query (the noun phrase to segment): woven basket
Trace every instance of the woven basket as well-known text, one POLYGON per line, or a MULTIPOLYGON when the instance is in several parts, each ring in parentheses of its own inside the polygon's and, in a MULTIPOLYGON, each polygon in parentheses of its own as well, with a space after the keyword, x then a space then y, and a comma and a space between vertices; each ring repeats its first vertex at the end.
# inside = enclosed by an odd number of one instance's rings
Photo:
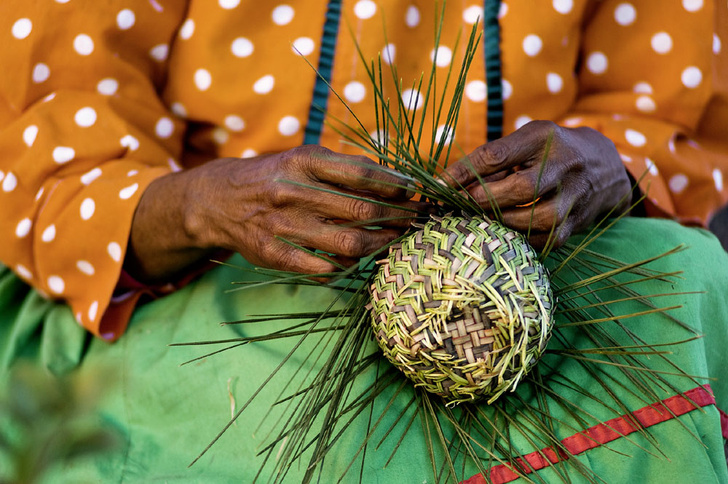
POLYGON ((546 346, 551 330, 553 301, 548 277, 535 252, 520 234, 488 219, 446 216, 442 218, 434 217, 419 230, 391 248, 387 258, 378 262, 380 268, 371 289, 371 307, 373 329, 380 347, 388 359, 420 387, 444 397, 449 404, 485 398, 491 403, 506 390, 512 390, 539 359, 546 346))

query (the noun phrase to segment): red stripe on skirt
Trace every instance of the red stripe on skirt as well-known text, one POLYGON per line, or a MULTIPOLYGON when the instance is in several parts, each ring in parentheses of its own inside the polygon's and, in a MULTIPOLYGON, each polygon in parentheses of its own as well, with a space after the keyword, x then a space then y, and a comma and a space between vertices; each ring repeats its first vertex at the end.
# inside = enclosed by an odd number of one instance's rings
MULTIPOLYGON (((633 421, 637 420, 643 428, 657 424, 687 413, 701 407, 715 404, 715 400, 709 385, 705 385, 690 390, 682 394, 668 398, 625 415, 609 420, 560 441, 571 455, 576 455, 585 451, 615 440, 638 430, 633 421)), ((517 462, 521 465, 521 473, 527 474, 567 459, 568 455, 564 452, 548 447, 518 458, 517 462)), ((510 465, 503 464, 492 467, 489 471, 491 483, 502 484, 516 480, 519 476, 510 465)), ((487 482, 480 473, 460 483, 464 484, 483 484, 487 482)), ((721 424, 727 424, 728 416, 721 411, 721 424)), ((728 426, 722 425, 725 434, 728 426)))

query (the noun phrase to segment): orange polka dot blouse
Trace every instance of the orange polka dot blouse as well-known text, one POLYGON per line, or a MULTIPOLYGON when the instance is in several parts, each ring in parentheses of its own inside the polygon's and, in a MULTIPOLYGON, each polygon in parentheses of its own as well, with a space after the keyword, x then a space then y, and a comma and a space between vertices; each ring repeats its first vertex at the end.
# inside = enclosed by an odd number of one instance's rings
MULTIPOLYGON (((307 62, 318 65, 329 3, 323 0, 114 0, 2 0, 0 8, 0 260, 47 297, 67 301, 80 324, 111 341, 123 331, 142 288, 124 279, 122 268, 131 221, 140 196, 151 180, 201 160, 224 156, 247 158, 303 144, 317 76, 307 62)), ((648 193, 648 211, 690 223, 703 223, 728 197, 724 180, 728 170, 728 2, 724 0, 663 0, 658 9, 652 0, 503 0, 498 16, 501 33, 503 131, 507 134, 533 119, 550 119, 566 126, 592 126, 614 141, 629 171, 648 193)), ((484 0, 449 0, 439 47, 434 41, 435 3, 431 0, 342 0, 331 73, 332 86, 374 132, 373 96, 356 49, 357 42, 367 60, 381 54, 384 65, 395 63, 409 99, 420 99, 413 82, 430 69, 436 48, 436 70, 461 66, 468 31, 484 14, 484 0)), ((485 142, 488 92, 482 48, 470 69, 456 133, 458 157, 485 142)), ((337 151, 352 152, 333 129, 323 126, 319 142, 337 151)), ((328 97, 328 113, 349 122, 352 116, 335 97, 328 97)))

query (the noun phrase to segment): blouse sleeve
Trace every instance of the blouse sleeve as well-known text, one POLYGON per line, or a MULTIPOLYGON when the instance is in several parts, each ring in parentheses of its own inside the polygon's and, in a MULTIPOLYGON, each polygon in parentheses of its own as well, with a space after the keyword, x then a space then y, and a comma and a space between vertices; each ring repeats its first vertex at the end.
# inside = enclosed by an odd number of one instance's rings
POLYGON ((672 217, 684 223, 705 224, 715 210, 728 200, 724 179, 728 172, 728 44, 728 6, 725 1, 701 0, 673 0, 661 2, 658 9, 650 0, 615 1, 602 1, 587 22, 582 33, 581 65, 578 70, 579 93, 573 110, 561 122, 569 126, 585 125, 596 129, 614 141, 627 168, 645 193, 648 214, 672 217))
POLYGON ((123 332, 135 298, 130 293, 111 302, 120 277, 133 214, 141 194, 151 181, 173 169, 181 153, 184 125, 169 112, 158 96, 165 79, 167 53, 185 10, 184 2, 165 2, 163 6, 154 0, 128 0, 118 7, 93 0, 43 2, 42 8, 32 1, 7 0, 0 6, 0 66, 0 178, 0 260, 45 296, 69 303, 79 323, 97 335, 113 340, 123 332))

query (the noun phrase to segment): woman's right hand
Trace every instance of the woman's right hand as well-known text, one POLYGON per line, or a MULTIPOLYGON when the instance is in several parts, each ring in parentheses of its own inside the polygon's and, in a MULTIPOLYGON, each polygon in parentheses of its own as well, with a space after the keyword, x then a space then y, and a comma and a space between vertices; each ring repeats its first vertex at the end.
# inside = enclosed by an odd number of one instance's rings
POLYGON ((217 250, 224 249, 241 253, 249 262, 264 267, 311 274, 335 272, 337 265, 348 266, 394 239, 408 227, 422 204, 410 200, 406 179, 362 156, 342 155, 321 147, 309 145, 283 152, 247 159, 227 158, 214 160, 193 169, 171 174, 154 181, 144 192, 134 217, 125 266, 132 276, 146 282, 164 281, 217 250), (332 254, 329 261, 297 249, 281 238, 306 248, 332 254), (376 230, 366 228, 367 221, 383 228, 376 230), (385 202, 402 208, 383 206, 375 201, 385 202))

